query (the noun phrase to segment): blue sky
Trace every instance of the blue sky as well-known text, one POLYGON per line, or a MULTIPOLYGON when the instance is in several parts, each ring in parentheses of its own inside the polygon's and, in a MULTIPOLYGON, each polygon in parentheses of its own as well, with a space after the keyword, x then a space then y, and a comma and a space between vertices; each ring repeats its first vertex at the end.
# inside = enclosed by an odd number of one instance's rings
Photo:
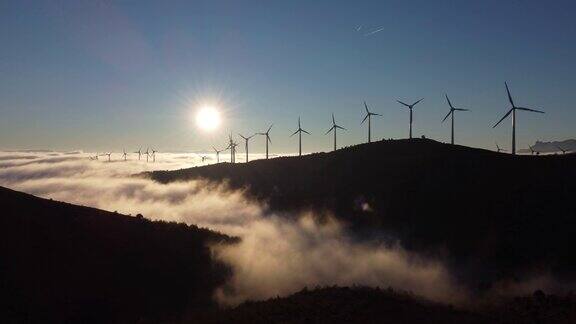
MULTIPOLYGON (((348 145, 365 141, 367 129, 359 124, 363 117, 363 100, 384 117, 372 120, 374 138, 406 138, 409 112, 394 100, 413 101, 423 97, 424 101, 415 108, 414 134, 427 136, 441 141, 449 141, 449 123, 440 124, 448 109, 443 96, 446 91, 455 105, 473 110, 456 116, 456 142, 466 145, 491 148, 496 140, 504 147, 510 147, 510 121, 494 129, 490 128, 508 109, 503 81, 508 81, 517 104, 547 111, 546 115, 518 113, 518 148, 522 148, 538 139, 551 140, 574 138, 576 90, 576 41, 575 2, 569 1, 332 1, 0 1, 0 149, 33 148, 107 150, 152 146, 162 150, 200 150, 224 144, 228 131, 247 133, 262 131, 272 122, 272 152, 295 152, 298 139, 290 138, 300 114, 304 128, 313 133, 304 141, 304 151, 330 150, 332 138, 323 134, 330 126, 330 114, 334 112, 339 123, 350 130, 339 135, 339 144, 348 145), (225 115, 221 130, 209 134, 198 129, 193 120, 194 111, 204 102, 217 104, 225 115), (367 31, 382 27, 382 31, 366 37, 367 31)), ((263 138, 255 139, 252 150, 264 151, 263 138)))

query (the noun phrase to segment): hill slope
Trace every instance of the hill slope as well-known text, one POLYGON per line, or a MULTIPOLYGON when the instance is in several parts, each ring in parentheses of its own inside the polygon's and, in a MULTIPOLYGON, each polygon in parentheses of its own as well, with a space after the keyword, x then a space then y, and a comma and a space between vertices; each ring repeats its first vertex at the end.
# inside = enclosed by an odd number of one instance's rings
POLYGON ((407 249, 442 255, 449 254, 449 261, 465 280, 475 285, 504 278, 519 278, 528 270, 549 271, 561 277, 576 275, 576 256, 571 247, 576 245, 576 208, 572 198, 576 196, 576 154, 557 156, 514 156, 478 149, 439 143, 431 140, 414 139, 387 141, 359 145, 328 153, 313 154, 301 157, 286 157, 240 164, 225 163, 176 171, 155 172, 148 174, 152 179, 163 182, 202 178, 218 181, 225 180, 233 187, 247 187, 250 195, 255 199, 266 201, 273 210, 296 211, 308 208, 331 211, 340 219, 349 223, 358 237, 365 239, 385 235, 399 238, 407 249))
POLYGON ((207 245, 211 242, 231 241, 229 237, 192 226, 172 223, 153 222, 99 210, 39 198, 0 187, 0 198, 2 209, 0 216, 0 300, 4 301, 0 307, 2 322, 97 322, 172 321, 189 317, 215 307, 211 297, 214 289, 225 282, 229 272, 223 265, 213 262, 207 245))
POLYGON ((271 299, 266 301, 245 303, 233 309, 221 312, 209 322, 214 323, 406 323, 428 323, 491 324, 500 323, 531 324, 535 323, 564 324, 576 322, 576 299, 574 295, 561 296, 546 295, 539 290, 531 295, 513 298, 496 305, 485 305, 472 310, 460 310, 447 305, 430 302, 406 293, 394 291, 390 288, 386 289, 359 287, 345 288, 329 287, 312 290, 305 289, 288 297, 271 299))

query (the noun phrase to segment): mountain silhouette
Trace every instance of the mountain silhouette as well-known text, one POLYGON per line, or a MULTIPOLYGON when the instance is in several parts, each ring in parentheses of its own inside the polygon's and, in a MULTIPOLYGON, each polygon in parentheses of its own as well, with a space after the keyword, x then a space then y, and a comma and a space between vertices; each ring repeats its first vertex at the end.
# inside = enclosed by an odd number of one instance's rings
POLYGON ((310 154, 302 157, 284 157, 239 164, 224 163, 175 171, 159 171, 145 174, 153 179, 163 183, 201 178, 216 181, 226 181, 231 188, 244 188, 251 198, 266 203, 272 211, 289 211, 288 215, 307 210, 328 211, 347 224, 358 240, 399 240, 406 249, 443 258, 461 281, 480 291, 500 280, 517 280, 534 273, 550 273, 558 278, 573 279, 576 274, 576 254, 572 251, 576 243, 576 204, 572 201, 576 194, 576 155, 538 156, 516 156, 462 146, 445 144, 425 139, 407 140, 387 140, 344 148, 334 152, 310 154))
POLYGON ((247 302, 235 308, 223 311, 210 318, 206 323, 347 323, 396 323, 415 324, 424 323, 499 324, 511 323, 518 324, 561 324, 574 323, 576 319, 576 298, 573 294, 564 296, 550 295, 537 291, 532 294, 508 299, 497 304, 486 305, 468 310, 460 310, 451 306, 428 301, 406 292, 396 291, 391 288, 384 289, 361 287, 327 287, 310 290, 306 288, 288 297, 271 299, 257 302, 247 302))
POLYGON ((214 262, 206 244, 220 242, 235 242, 232 238, 208 230, 182 224, 159 222, 39 198, 0 187, 1 214, 0 219, 0 294, 0 317, 4 323, 22 323, 173 322, 194 318, 218 307, 212 299, 213 290, 225 282, 230 272, 227 266, 214 262))

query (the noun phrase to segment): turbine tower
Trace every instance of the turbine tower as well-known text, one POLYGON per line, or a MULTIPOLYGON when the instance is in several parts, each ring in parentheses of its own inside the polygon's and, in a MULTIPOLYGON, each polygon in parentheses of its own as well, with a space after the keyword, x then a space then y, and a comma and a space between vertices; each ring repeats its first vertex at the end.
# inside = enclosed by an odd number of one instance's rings
POLYGON ((338 150, 337 149, 337 129, 339 129, 346 130, 346 129, 336 124, 335 121, 334 114, 332 114, 332 127, 325 133, 327 134, 331 132, 332 130, 334 133, 334 151, 338 150))
POLYGON ((230 148, 231 152, 231 163, 235 163, 236 147, 238 144, 234 142, 231 133, 229 136, 229 144, 228 148, 230 148))
POLYGON ((470 111, 467 109, 457 108, 453 107, 453 106, 450 100, 447 95, 446 93, 445 95, 446 99, 450 108, 450 110, 448 114, 446 115, 442 121, 442 123, 449 117, 447 116, 451 116, 451 143, 453 146, 454 142, 454 112, 457 111, 470 111))
POLYGON ((555 145, 557 149, 558 148, 561 152, 562 151, 563 154, 566 154, 567 150, 562 148, 561 146, 557 145, 555 145))
POLYGON ((141 150, 141 146, 138 151, 132 153, 138 153, 138 160, 140 161, 142 153, 141 150))
POLYGON ((245 140, 245 146, 246 158, 246 162, 250 161, 249 160, 249 140, 257 134, 254 134, 248 137, 243 136, 242 134, 237 134, 245 140))
POLYGON ((366 101, 364 101, 365 111, 366 109, 366 114, 364 118, 361 123, 362 125, 368 118, 368 143, 371 143, 371 116, 382 116, 381 114, 375 113, 370 112, 367 106, 366 101))
POLYGON ((298 117, 298 129, 289 137, 291 137, 298 133, 299 135, 299 156, 303 155, 302 154, 302 140, 301 142, 302 136, 302 132, 306 133, 306 134, 310 135, 311 134, 307 131, 301 128, 301 124, 300 117, 298 117))
POLYGON ((219 163, 219 154, 226 149, 221 150, 217 150, 213 145, 212 149, 213 148, 216 154, 217 159, 217 163, 219 163))
POLYGON ((535 112, 540 113, 545 113, 543 111, 532 109, 521 107, 517 107, 514 103, 512 98, 506 81, 505 85, 509 101, 512 107, 493 127, 494 128, 499 125, 502 121, 512 113, 512 154, 515 155, 516 151, 516 110, 535 112))
POLYGON ((410 105, 403 102, 399 100, 397 100, 397 102, 409 108, 410 113, 409 126, 409 138, 412 139, 412 132, 413 114, 413 107, 424 99, 425 98, 423 98, 419 100, 410 105))
POLYGON ((269 134, 270 131, 273 126, 273 123, 268 129, 266 132, 258 133, 256 134, 261 135, 265 135, 266 137, 266 159, 268 159, 269 153, 269 149, 268 144, 272 142, 271 141, 269 134))
POLYGON ((108 162, 111 162, 111 154, 113 153, 109 152, 107 153, 102 154, 99 156, 107 156, 108 158, 108 162))

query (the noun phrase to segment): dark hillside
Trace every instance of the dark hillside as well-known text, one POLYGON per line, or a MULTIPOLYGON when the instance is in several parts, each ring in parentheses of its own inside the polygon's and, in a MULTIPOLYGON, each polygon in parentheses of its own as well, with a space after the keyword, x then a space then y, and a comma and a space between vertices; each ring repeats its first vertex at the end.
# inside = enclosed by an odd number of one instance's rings
POLYGON ((200 178, 229 181, 232 187, 248 187, 250 195, 256 199, 267 201, 273 210, 297 211, 308 208, 333 211, 339 219, 347 221, 360 238, 372 238, 383 233, 401 240, 405 247, 422 252, 448 254, 450 262, 462 270, 461 275, 475 285, 502 278, 520 278, 526 269, 548 271, 562 277, 573 277, 576 273, 576 253, 572 250, 576 243, 576 154, 549 156, 513 156, 480 149, 444 144, 430 140, 415 139, 384 141, 344 148, 335 152, 254 161, 246 164, 220 164, 175 171, 155 172, 149 174, 155 181, 166 182, 200 178))
POLYGON ((211 323, 381 323, 412 323, 505 324, 567 324, 576 322, 576 299, 574 295, 561 296, 547 295, 539 291, 531 295, 513 298, 494 306, 484 306, 469 310, 460 310, 450 306, 427 301, 407 293, 386 289, 358 287, 348 288, 329 287, 312 290, 305 289, 285 298, 276 298, 258 302, 247 302, 235 308, 222 312, 211 321, 211 323))
POLYGON ((153 222, 90 208, 42 199, 0 187, 0 200, 2 207, 0 218, 0 293, 2 322, 58 322, 129 322, 142 321, 157 322, 162 320, 172 322, 183 318, 189 318, 216 306, 212 300, 212 294, 215 288, 224 283, 229 272, 225 267, 212 261, 207 243, 231 241, 230 238, 207 230, 175 223, 153 222))

